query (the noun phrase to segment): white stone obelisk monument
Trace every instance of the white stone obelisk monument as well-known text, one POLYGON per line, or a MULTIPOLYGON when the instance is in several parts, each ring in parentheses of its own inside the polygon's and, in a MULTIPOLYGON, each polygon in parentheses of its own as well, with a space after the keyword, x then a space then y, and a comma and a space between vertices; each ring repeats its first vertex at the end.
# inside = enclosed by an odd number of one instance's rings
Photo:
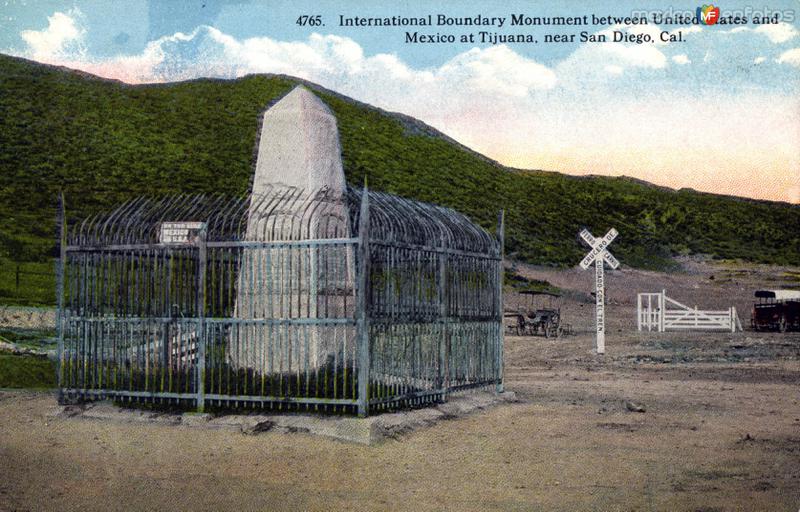
MULTIPOLYGON (((257 159, 245 237, 247 241, 269 241, 317 239, 350 236, 349 216, 344 200, 346 190, 336 118, 327 106, 304 86, 298 86, 265 112, 262 119, 257 159), (264 196, 288 195, 292 200, 263 200, 264 196), (324 205, 315 205, 322 190, 324 194, 324 205)), ((339 299, 329 289, 347 287, 322 274, 336 264, 342 268, 353 261, 346 246, 305 246, 291 245, 242 248, 234 316, 246 320, 281 320, 314 319, 323 313, 319 305, 323 300, 325 316, 337 316, 339 299)), ((266 372, 269 364, 259 354, 265 353, 267 345, 275 342, 274 336, 280 336, 279 344, 291 344, 291 367, 310 365, 312 369, 325 363, 334 349, 335 339, 321 326, 305 323, 300 328, 282 323, 278 329, 258 328, 231 337, 244 348, 230 358, 233 365, 266 372)), ((335 280, 353 279, 345 272, 337 272, 335 280)))

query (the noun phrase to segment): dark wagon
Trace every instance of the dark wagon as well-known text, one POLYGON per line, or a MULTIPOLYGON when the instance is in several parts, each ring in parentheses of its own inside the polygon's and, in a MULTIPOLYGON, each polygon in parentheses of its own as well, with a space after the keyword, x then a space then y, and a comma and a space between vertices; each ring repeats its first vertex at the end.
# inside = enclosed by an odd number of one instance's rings
POLYGON ((563 327, 561 319, 561 296, 550 292, 526 291, 518 292, 528 300, 516 310, 505 310, 504 315, 507 334, 518 335, 543 335, 547 337, 558 337, 562 332, 563 327))
POLYGON ((757 300, 754 304, 751 317, 751 325, 755 331, 774 331, 785 332, 789 330, 800 330, 800 290, 759 290, 754 293, 757 300))

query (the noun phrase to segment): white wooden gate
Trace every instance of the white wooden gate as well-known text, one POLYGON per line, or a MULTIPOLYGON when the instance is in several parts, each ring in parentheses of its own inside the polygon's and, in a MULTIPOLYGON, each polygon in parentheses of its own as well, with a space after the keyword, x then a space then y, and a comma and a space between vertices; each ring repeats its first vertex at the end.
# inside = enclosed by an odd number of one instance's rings
POLYGON ((640 332, 644 330, 662 332, 673 330, 727 330, 731 332, 742 331, 742 326, 735 307, 731 307, 726 310, 701 310, 684 305, 666 296, 666 290, 659 293, 639 293, 637 297, 637 327, 640 332))

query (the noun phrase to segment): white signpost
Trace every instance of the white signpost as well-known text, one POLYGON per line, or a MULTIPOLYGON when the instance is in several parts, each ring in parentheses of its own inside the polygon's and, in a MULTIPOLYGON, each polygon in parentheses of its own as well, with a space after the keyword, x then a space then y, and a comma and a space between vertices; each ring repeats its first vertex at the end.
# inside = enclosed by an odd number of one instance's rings
POLYGON ((604 262, 609 264, 612 269, 618 268, 620 262, 606 249, 617 236, 618 232, 612 227, 604 237, 597 239, 588 230, 584 229, 580 232, 581 238, 592 248, 580 263, 581 268, 585 270, 593 263, 595 264, 596 278, 596 350, 599 355, 605 353, 605 329, 604 306, 604 262))

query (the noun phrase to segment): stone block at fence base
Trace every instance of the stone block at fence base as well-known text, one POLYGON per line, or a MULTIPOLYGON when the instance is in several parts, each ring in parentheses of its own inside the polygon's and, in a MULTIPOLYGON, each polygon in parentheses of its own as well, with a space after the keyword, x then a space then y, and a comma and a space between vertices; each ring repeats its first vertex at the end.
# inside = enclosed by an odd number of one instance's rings
POLYGON ((480 391, 448 398, 448 402, 433 407, 379 414, 365 418, 345 417, 330 417, 302 414, 247 415, 227 415, 214 418, 203 424, 187 424, 184 420, 183 425, 236 430, 246 434, 256 434, 260 432, 304 433, 358 444, 373 445, 388 439, 397 439, 404 435, 435 424, 440 421, 461 417, 494 406, 517 401, 515 393, 509 391, 499 394, 488 391, 480 391))
POLYGON ((448 402, 437 406, 375 415, 366 418, 346 417, 330 417, 306 414, 265 414, 213 416, 209 414, 186 413, 176 414, 121 408, 102 402, 79 408, 72 406, 63 406, 49 416, 55 419, 71 420, 77 418, 120 423, 145 423, 178 426, 189 428, 220 429, 250 435, 255 435, 264 432, 295 433, 308 434, 357 444, 374 445, 388 439, 398 439, 417 430, 431 426, 441 421, 462 417, 494 406, 516 402, 516 395, 510 391, 498 394, 490 391, 478 391, 448 398, 448 402))
POLYGON ((95 420, 108 421, 120 423, 137 423, 171 425, 177 425, 182 421, 179 415, 154 411, 118 407, 109 402, 94 402, 96 403, 86 404, 80 409, 76 410, 74 406, 64 406, 64 416, 95 420))

